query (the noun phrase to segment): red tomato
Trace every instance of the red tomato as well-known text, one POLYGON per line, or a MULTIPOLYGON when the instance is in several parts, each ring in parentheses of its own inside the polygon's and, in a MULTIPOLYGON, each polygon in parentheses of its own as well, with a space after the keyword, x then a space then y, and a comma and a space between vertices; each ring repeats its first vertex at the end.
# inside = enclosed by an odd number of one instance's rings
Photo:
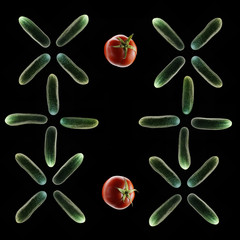
POLYGON ((132 41, 133 34, 128 37, 124 35, 120 34, 113 37, 107 41, 104 47, 104 53, 107 60, 112 64, 119 67, 126 67, 132 64, 134 61, 136 57, 137 53, 137 47, 133 40, 132 41))
POLYGON ((120 176, 114 176, 110 178, 104 183, 102 190, 102 196, 104 201, 110 206, 114 208, 119 210, 127 208, 132 202, 134 200, 136 188, 135 190, 132 183, 128 178, 120 176))

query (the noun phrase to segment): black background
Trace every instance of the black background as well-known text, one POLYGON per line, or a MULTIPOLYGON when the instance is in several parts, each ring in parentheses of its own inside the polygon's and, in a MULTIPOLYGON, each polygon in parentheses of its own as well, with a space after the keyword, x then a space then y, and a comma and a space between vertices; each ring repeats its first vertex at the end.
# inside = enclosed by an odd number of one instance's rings
POLYGON ((89 2, 85 4, 79 2, 54 5, 35 3, 12 7, 8 3, 1 10, 8 15, 1 19, 3 27, 1 35, 2 47, 1 112, 2 188, 1 195, 3 228, 9 236, 16 236, 20 239, 30 239, 34 236, 52 237, 62 239, 66 236, 70 239, 94 237, 116 237, 127 238, 135 236, 149 237, 154 236, 165 239, 173 239, 173 235, 188 239, 203 236, 205 240, 226 234, 231 238, 236 235, 238 201, 236 195, 240 190, 237 183, 238 167, 237 146, 239 141, 237 131, 239 124, 237 119, 238 99, 238 63, 239 16, 234 5, 221 5, 217 1, 183 3, 163 2, 158 1, 152 4, 141 1, 136 5, 132 2, 121 2, 113 4, 89 2), (114 174, 129 177, 138 191, 133 206, 121 211, 114 210, 104 203, 101 196, 101 189, 104 182, 114 174), (118 68, 109 64, 103 55, 103 47, 106 41, 113 36, 120 33, 128 36, 133 33, 138 52, 135 62, 129 68, 118 68), (74 222, 62 211, 53 198, 52 194, 55 189, 60 190, 79 206, 86 216, 86 222, 80 225, 74 222), (173 188, 151 169, 148 162, 149 156, 160 156, 178 175, 182 181, 182 186, 178 189, 173 188), (180 204, 164 222, 154 228, 149 226, 148 220, 153 211, 176 192, 184 197, 180 204), (187 203, 186 198, 191 191, 195 193, 210 205, 219 216, 220 222, 217 226, 211 225, 202 219, 187 203), (78 151, 84 154, 83 165, 61 186, 54 186, 51 179, 61 165, 78 151), (223 21, 223 28, 208 44, 198 51, 191 50, 190 45, 193 38, 215 17, 221 17, 223 21), (28 221, 22 224, 15 223, 15 213, 31 196, 41 190, 47 191, 47 199, 28 221), (154 17, 159 17, 168 22, 185 43, 185 49, 179 52, 164 40, 151 25, 154 17), (89 24, 79 35, 64 47, 58 48, 55 43, 56 39, 71 22, 83 13, 89 15, 89 24), (90 80, 89 84, 85 86, 78 85, 57 63, 56 56, 60 52, 65 53, 86 72, 90 80), (26 154, 41 168, 48 178, 46 185, 39 186, 19 167, 14 158, 15 154, 20 152, 26 154), (213 88, 192 68, 190 60, 193 55, 199 55, 223 79, 223 87, 219 89, 213 88), (182 120, 178 127, 165 129, 146 129, 139 126, 138 121, 142 116, 175 114, 182 120), (190 123, 192 118, 197 116, 206 117, 224 117, 232 120, 233 126, 227 130, 219 131, 203 131, 192 128, 190 123), (167 85, 159 89, 154 88, 153 83, 156 76, 172 59, 179 55, 185 56, 186 63, 180 71, 167 85), (9 127, 3 122, 6 116, 16 112, 39 113, 48 116, 48 122, 44 125, 28 125, 16 127, 9 127), (51 73, 56 74, 59 80, 60 98, 60 111, 55 117, 48 113, 45 93, 47 77, 51 73), (44 49, 34 41, 23 31, 18 22, 19 16, 26 16, 33 20, 51 39, 50 48, 44 49), (30 62, 44 52, 49 53, 52 58, 49 64, 28 84, 24 86, 19 85, 18 78, 21 73, 30 62), (190 134, 191 167, 186 171, 179 167, 177 157, 178 132, 182 126, 188 126, 190 134), (193 189, 187 188, 186 181, 208 158, 215 155, 219 156, 220 162, 216 170, 199 186, 193 189), (58 128, 57 157, 56 165, 52 168, 47 167, 44 158, 44 139, 45 131, 50 124, 58 128), (99 126, 91 130, 73 130, 62 127, 58 121, 65 116, 93 117, 99 119, 99 126), (193 77, 195 89, 195 100, 192 112, 186 116, 181 111, 182 82, 185 75, 193 77))

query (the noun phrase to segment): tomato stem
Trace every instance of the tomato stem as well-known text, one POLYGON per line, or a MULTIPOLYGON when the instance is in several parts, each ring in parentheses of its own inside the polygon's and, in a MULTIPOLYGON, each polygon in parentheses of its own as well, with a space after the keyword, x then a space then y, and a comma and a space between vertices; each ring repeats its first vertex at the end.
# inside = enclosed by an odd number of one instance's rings
POLYGON ((133 205, 132 200, 130 194, 135 191, 138 191, 135 189, 130 189, 129 191, 129 188, 126 178, 124 179, 125 181, 124 188, 117 188, 122 194, 123 195, 122 198, 123 202, 125 202, 126 197, 129 199, 131 204, 133 205))
POLYGON ((128 51, 128 49, 131 49, 135 51, 136 53, 136 48, 129 44, 134 34, 131 34, 126 41, 125 41, 119 37, 116 38, 120 41, 120 44, 115 46, 113 46, 111 47, 118 48, 123 48, 124 52, 124 56, 123 59, 126 59, 128 51))

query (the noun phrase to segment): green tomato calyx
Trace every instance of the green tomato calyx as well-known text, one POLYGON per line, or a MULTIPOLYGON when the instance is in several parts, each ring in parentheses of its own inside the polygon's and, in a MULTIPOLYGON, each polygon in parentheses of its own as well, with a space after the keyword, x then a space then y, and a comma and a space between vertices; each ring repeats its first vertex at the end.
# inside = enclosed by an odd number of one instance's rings
POLYGON ((128 49, 131 49, 135 51, 136 53, 136 48, 129 44, 134 34, 131 34, 126 41, 125 41, 119 37, 116 38, 120 41, 120 44, 115 46, 113 46, 111 47, 118 48, 123 48, 124 52, 124 56, 123 59, 126 59, 128 51, 128 49))
POLYGON ((129 187, 126 179, 125 178, 125 183, 124 188, 116 188, 121 192, 122 196, 122 200, 124 203, 126 198, 127 198, 129 199, 131 204, 133 205, 132 200, 130 194, 135 191, 138 191, 135 189, 129 189, 129 187))

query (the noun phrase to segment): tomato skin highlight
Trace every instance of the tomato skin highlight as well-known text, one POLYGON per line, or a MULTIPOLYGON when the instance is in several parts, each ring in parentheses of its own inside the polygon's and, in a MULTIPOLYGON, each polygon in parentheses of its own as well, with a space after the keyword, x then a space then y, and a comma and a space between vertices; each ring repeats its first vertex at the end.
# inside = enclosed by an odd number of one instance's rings
POLYGON ((128 178, 121 176, 114 176, 110 178, 104 183, 102 190, 102 196, 104 201, 110 206, 115 209, 121 210, 127 208, 133 201, 135 197, 135 193, 134 187, 132 183, 128 178), (123 201, 123 195, 118 189, 118 188, 122 189, 126 189, 126 182, 128 186, 128 190, 134 190, 130 193, 129 194, 130 198, 126 197, 123 201))
POLYGON ((137 53, 137 47, 135 43, 132 39, 130 40, 129 45, 132 46, 131 48, 128 48, 126 57, 125 54, 125 52, 123 48, 119 47, 115 47, 118 46, 121 44, 121 43, 119 39, 118 38, 122 39, 125 43, 128 39, 125 35, 119 34, 117 35, 116 35, 107 41, 104 47, 104 54, 106 58, 112 65, 120 67, 126 67, 132 64, 134 61, 136 57, 137 53), (132 47, 134 48, 133 50, 132 47))

